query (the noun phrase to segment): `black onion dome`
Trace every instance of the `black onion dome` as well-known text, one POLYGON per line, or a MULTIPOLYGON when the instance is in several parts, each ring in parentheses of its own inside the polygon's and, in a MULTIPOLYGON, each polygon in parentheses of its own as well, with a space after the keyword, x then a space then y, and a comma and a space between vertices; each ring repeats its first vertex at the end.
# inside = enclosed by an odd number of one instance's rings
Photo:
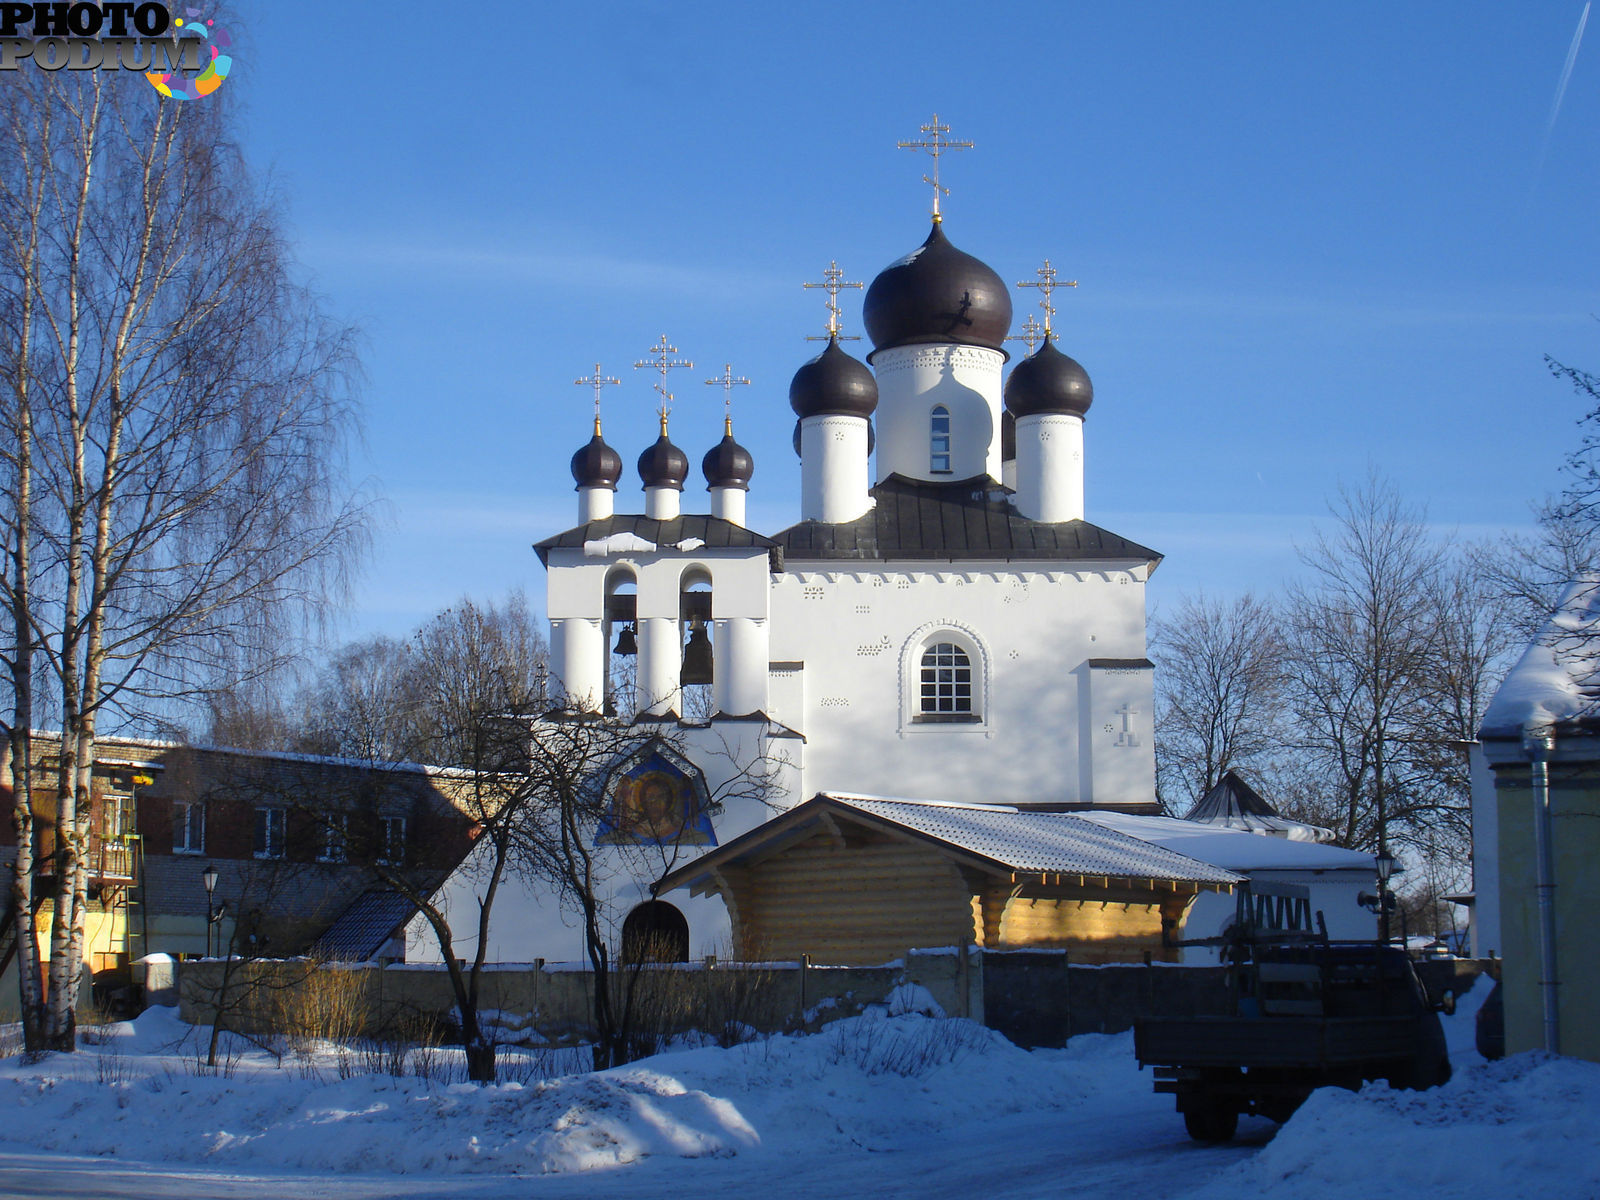
POLYGON ((876 351, 907 345, 932 343, 974 345, 1002 351, 1013 312, 1009 291, 999 276, 982 261, 955 248, 946 237, 941 223, 935 223, 929 236, 920 248, 884 269, 871 283, 864 300, 864 323, 876 351))
POLYGON ((747 490, 754 471, 753 459, 749 451, 734 440, 730 429, 719 443, 706 453, 702 461, 702 470, 709 488, 735 488, 747 490))
POLYGON ((1055 348, 1053 341, 1047 339, 1039 349, 1014 367, 1003 389, 1006 410, 1016 418, 1044 413, 1085 415, 1093 402, 1093 386, 1082 365, 1055 348))
POLYGON ((638 469, 645 488, 666 487, 681 491, 689 472, 689 461, 685 453, 671 441, 664 430, 657 441, 642 454, 638 461, 638 469))
POLYGON ((801 418, 825 415, 840 415, 870 418, 878 404, 878 390, 875 378, 867 366, 841 349, 836 338, 830 337, 828 344, 821 354, 801 366, 794 376, 789 389, 790 406, 801 418))
POLYGON ((590 441, 572 456, 570 467, 578 488, 605 487, 614 491, 623 473, 623 463, 617 451, 604 441, 597 429, 590 441))

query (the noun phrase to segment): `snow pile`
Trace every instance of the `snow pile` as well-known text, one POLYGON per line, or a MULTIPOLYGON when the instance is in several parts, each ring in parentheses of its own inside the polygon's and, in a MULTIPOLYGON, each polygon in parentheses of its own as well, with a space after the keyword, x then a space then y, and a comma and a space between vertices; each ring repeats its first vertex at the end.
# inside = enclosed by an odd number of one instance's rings
POLYGON ((1317 1091, 1259 1154, 1222 1175, 1192 1197, 1235 1200, 1242 1195, 1270 1195, 1279 1200, 1302 1197, 1320 1200, 1369 1200, 1374 1194, 1424 1196, 1432 1200, 1476 1200, 1495 1194, 1555 1200, 1600 1196, 1600 1161, 1592 1115, 1600 1106, 1600 1065, 1531 1053, 1459 1070, 1450 1084, 1424 1093, 1395 1091, 1378 1082, 1356 1093, 1330 1088, 1317 1091))
POLYGON ((1204 1147, 1189 1141, 1169 1096, 1157 1095, 1134 1061, 1130 1035, 1079 1035, 1063 1050, 1022 1051, 980 1024, 925 1015, 938 1006, 915 985, 897 990, 894 1004, 829 1024, 815 1035, 680 1049, 604 1073, 566 1075, 582 1052, 571 1047, 507 1051, 498 1085, 464 1084, 459 1051, 437 1050, 400 1076, 370 1072, 359 1054, 324 1045, 279 1059, 241 1040, 225 1039, 226 1072, 207 1074, 196 1065, 205 1035, 163 1008, 95 1033, 78 1054, 0 1060, 0 1176, 19 1165, 65 1180, 50 1196, 92 1195, 105 1159, 126 1160, 134 1178, 167 1171, 171 1188, 136 1192, 215 1200, 228 1178, 293 1179, 297 1188, 271 1194, 326 1196, 362 1180, 352 1195, 420 1195, 397 1176, 455 1177, 427 1194, 465 1189, 488 1200, 526 1196, 529 1175, 559 1176, 537 1186, 552 1197, 656 1197, 671 1190, 709 1197, 747 1197, 780 1184, 793 1197, 837 1196, 843 1179, 862 1194, 914 1194, 939 1199, 1057 1195, 1224 1198, 1254 1195, 1370 1200, 1375 1191, 1439 1198, 1600 1196, 1600 1168, 1590 1114, 1600 1107, 1600 1065, 1531 1054, 1487 1065, 1469 1049, 1473 1014, 1488 986, 1479 983, 1446 1026, 1458 1075, 1449 1086, 1419 1095, 1372 1084, 1360 1093, 1319 1091, 1281 1131, 1262 1119, 1246 1120, 1234 1144, 1204 1147))
MULTIPOLYGON (((875 1012, 831 1024, 822 1035, 671 1053, 607 1072, 479 1086, 430 1078, 351 1074, 328 1048, 317 1061, 238 1051, 231 1078, 197 1073, 197 1035, 168 1009, 152 1009, 134 1022, 108 1027, 98 1044, 30 1066, 13 1057, 0 1068, 0 1126, 9 1140, 48 1151, 244 1168, 279 1167, 333 1172, 550 1173, 619 1166, 654 1156, 689 1158, 732 1156, 768 1145, 894 1148, 909 1128, 925 1133, 959 1127, 978 1108, 997 1113, 1069 1103, 1087 1090, 1046 1055, 1031 1055, 973 1022, 875 1012)), ((908 992, 903 1003, 916 1007, 922 998, 908 992)), ((515 1059, 501 1073, 516 1075, 515 1059)))

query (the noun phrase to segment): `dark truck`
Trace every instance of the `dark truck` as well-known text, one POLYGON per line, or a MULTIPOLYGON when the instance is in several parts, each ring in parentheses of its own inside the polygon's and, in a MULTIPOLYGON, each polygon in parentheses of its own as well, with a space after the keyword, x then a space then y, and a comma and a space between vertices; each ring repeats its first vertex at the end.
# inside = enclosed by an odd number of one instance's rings
POLYGON ((1427 993, 1404 949, 1391 943, 1330 941, 1320 912, 1313 930, 1307 889, 1285 885, 1244 885, 1239 889, 1237 918, 1224 937, 1181 944, 1221 946, 1228 971, 1232 1015, 1143 1019, 1135 1022, 1135 1048, 1140 1065, 1155 1067, 1155 1092, 1173 1094, 1191 1138, 1210 1143, 1233 1137, 1241 1112, 1283 1121, 1319 1086, 1359 1087, 1364 1080, 1383 1079, 1396 1087, 1423 1089, 1448 1081, 1451 1071, 1439 1011, 1453 1011, 1453 995, 1436 1002, 1427 993))

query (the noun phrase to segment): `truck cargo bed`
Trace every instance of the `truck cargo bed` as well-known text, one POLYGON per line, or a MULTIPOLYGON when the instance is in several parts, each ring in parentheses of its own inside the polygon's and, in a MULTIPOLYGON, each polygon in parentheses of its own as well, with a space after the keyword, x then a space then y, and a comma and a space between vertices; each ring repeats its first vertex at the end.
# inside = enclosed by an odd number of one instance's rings
POLYGON ((1233 1017, 1158 1018, 1139 1021, 1135 1026, 1135 1051, 1141 1065, 1211 1067, 1321 1067, 1409 1059, 1416 1051, 1417 1017, 1398 1015, 1385 1017, 1311 1018, 1280 1017, 1268 1019, 1233 1017))

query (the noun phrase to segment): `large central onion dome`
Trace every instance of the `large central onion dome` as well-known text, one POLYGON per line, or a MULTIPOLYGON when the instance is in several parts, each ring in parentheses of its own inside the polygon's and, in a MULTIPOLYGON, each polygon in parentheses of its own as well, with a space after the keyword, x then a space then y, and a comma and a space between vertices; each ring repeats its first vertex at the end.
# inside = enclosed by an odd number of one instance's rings
POLYGON ((1053 340, 1048 337, 1037 351, 1017 364, 1004 385, 1004 399, 1006 411, 1015 418, 1038 414, 1067 414, 1083 417, 1093 402, 1093 388, 1087 372, 1078 362, 1056 349, 1053 340))
POLYGON ((602 439, 597 419, 594 434, 590 441, 572 456, 570 468, 578 488, 604 487, 614 491, 623 473, 623 464, 620 455, 602 439))
POLYGON ((869 367, 840 349, 836 337, 830 337, 828 344, 822 353, 801 366, 794 375, 789 390, 790 405, 800 418, 834 415, 870 418, 878 405, 878 389, 876 380, 869 367))
POLYGON ((936 223, 922 246, 883 270, 870 285, 864 300, 864 324, 877 352, 899 346, 934 343, 980 346, 1000 351, 1009 329, 1013 312, 1010 294, 1001 278, 982 261, 955 248, 944 234, 942 223, 936 223))
POLYGON ((689 471, 689 461, 686 454, 669 439, 663 419, 661 433, 657 441, 642 453, 638 461, 638 470, 645 488, 670 488, 681 492, 689 471))

